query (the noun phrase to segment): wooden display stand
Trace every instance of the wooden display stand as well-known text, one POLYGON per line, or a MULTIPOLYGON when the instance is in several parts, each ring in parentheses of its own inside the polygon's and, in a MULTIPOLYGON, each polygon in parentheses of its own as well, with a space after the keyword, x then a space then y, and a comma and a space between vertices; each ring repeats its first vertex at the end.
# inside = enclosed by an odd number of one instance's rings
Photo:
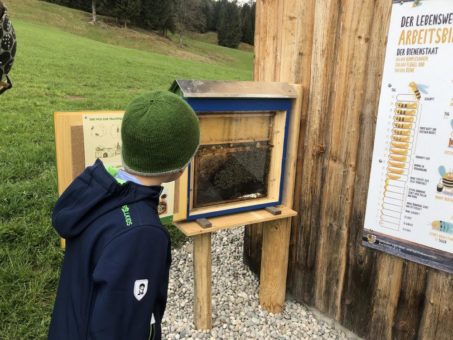
POLYGON ((188 222, 176 223, 177 227, 187 236, 192 238, 193 242, 194 297, 194 321, 196 329, 212 329, 211 285, 212 280, 211 271, 211 233, 242 226, 260 223, 264 223, 263 234, 263 245, 260 281, 260 305, 269 312, 278 313, 282 311, 285 297, 291 217, 296 216, 296 212, 283 206, 279 206, 281 214, 275 215, 266 210, 253 211, 208 219, 212 226, 206 229, 196 222, 188 222))
POLYGON ((284 178, 284 188, 282 200, 283 205, 276 207, 280 210, 279 214, 273 213, 264 209, 211 218, 208 219, 212 227, 206 228, 195 221, 187 222, 177 222, 176 226, 187 236, 192 238, 193 242, 194 297, 194 321, 196 329, 212 329, 211 276, 211 233, 242 226, 252 228, 259 224, 263 226, 263 237, 260 280, 260 288, 259 297, 261 307, 272 313, 279 313, 283 310, 285 298, 290 234, 291 230, 291 218, 298 214, 292 209, 298 147, 301 109, 302 87, 298 85, 293 85, 297 94, 290 117, 288 141, 284 178))
MULTIPOLYGON (((298 96, 294 99, 288 127, 288 134, 283 185, 282 206, 276 207, 277 211, 263 209, 237 213, 226 216, 209 218, 204 227, 195 221, 180 221, 175 224, 185 235, 193 239, 194 285, 194 320, 196 329, 208 329, 212 328, 211 291, 211 233, 242 226, 252 227, 257 224, 263 225, 263 242, 260 284, 260 305, 269 312, 276 313, 281 312, 284 307, 291 220, 297 213, 291 209, 293 204, 293 197, 299 136, 302 90, 301 86, 293 85, 298 96)), ((60 195, 74 178, 85 169, 82 117, 83 114, 109 114, 114 113, 121 114, 122 111, 109 111, 99 112, 55 112, 56 149, 58 170, 58 188, 60 195)), ((185 194, 176 195, 176 201, 188 198, 185 194)), ((180 180, 178 184, 187 187, 187 183, 180 180)), ((174 217, 179 217, 176 210, 174 217)))

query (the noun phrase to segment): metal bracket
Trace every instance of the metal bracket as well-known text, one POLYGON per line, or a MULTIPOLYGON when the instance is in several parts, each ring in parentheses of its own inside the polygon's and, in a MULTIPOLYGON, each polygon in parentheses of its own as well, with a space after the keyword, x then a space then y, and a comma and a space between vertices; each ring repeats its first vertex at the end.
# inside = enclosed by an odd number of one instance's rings
POLYGON ((264 209, 273 215, 280 215, 282 213, 281 209, 274 207, 267 207, 264 209))
POLYGON ((196 220, 197 224, 198 224, 203 228, 205 229, 208 228, 212 227, 212 223, 207 219, 205 218, 201 218, 196 220))

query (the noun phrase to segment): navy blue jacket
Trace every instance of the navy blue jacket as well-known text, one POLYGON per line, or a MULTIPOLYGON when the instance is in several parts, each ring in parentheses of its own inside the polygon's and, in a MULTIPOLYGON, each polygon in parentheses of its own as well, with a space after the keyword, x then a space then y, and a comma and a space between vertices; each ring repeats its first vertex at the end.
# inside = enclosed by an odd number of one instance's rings
POLYGON ((161 224, 157 212, 158 201, 162 188, 158 186, 150 187, 128 182, 119 185, 99 160, 73 181, 57 202, 52 216, 53 224, 60 235, 66 239, 66 250, 56 299, 49 331, 49 340, 79 340, 88 339, 123 340, 161 339, 160 325, 166 305, 169 269, 171 260, 170 255, 170 237, 161 224))

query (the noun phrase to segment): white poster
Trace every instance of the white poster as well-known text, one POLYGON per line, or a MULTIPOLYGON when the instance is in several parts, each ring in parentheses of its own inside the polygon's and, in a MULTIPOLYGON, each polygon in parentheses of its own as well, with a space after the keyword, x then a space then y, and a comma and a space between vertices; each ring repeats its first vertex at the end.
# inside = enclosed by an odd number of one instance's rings
POLYGON ((364 229, 364 245, 453 273, 453 42, 453 0, 423 0, 419 1, 394 1, 389 32, 376 131, 364 229))
MULTIPOLYGON (((121 155, 121 125, 124 113, 119 113, 113 112, 111 113, 87 114, 83 115, 84 150, 85 156, 85 166, 89 166, 93 164, 97 158, 101 159, 104 164, 119 168, 122 166, 121 155)), ((174 182, 163 184, 163 190, 158 207, 159 216, 163 223, 171 223, 171 219, 174 211, 174 193, 175 187, 174 182)))
POLYGON ((121 124, 123 116, 123 113, 110 113, 106 114, 87 114, 83 116, 84 149, 85 155, 85 166, 92 165, 98 157, 104 164, 116 167, 121 167, 121 124))

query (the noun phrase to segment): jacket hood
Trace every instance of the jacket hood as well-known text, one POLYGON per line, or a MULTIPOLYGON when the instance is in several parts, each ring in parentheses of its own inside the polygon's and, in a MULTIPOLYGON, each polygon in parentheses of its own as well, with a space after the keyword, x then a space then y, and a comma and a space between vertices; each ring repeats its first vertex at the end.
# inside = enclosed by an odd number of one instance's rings
POLYGON ((114 177, 106 170, 102 162, 98 159, 95 164, 85 169, 83 173, 76 178, 64 192, 58 200, 53 211, 52 218, 53 225, 61 237, 66 238, 74 238, 86 229, 94 220, 113 209, 135 202, 143 200, 148 200, 156 209, 162 188, 161 186, 145 186, 130 182, 122 183, 118 183, 114 177))

